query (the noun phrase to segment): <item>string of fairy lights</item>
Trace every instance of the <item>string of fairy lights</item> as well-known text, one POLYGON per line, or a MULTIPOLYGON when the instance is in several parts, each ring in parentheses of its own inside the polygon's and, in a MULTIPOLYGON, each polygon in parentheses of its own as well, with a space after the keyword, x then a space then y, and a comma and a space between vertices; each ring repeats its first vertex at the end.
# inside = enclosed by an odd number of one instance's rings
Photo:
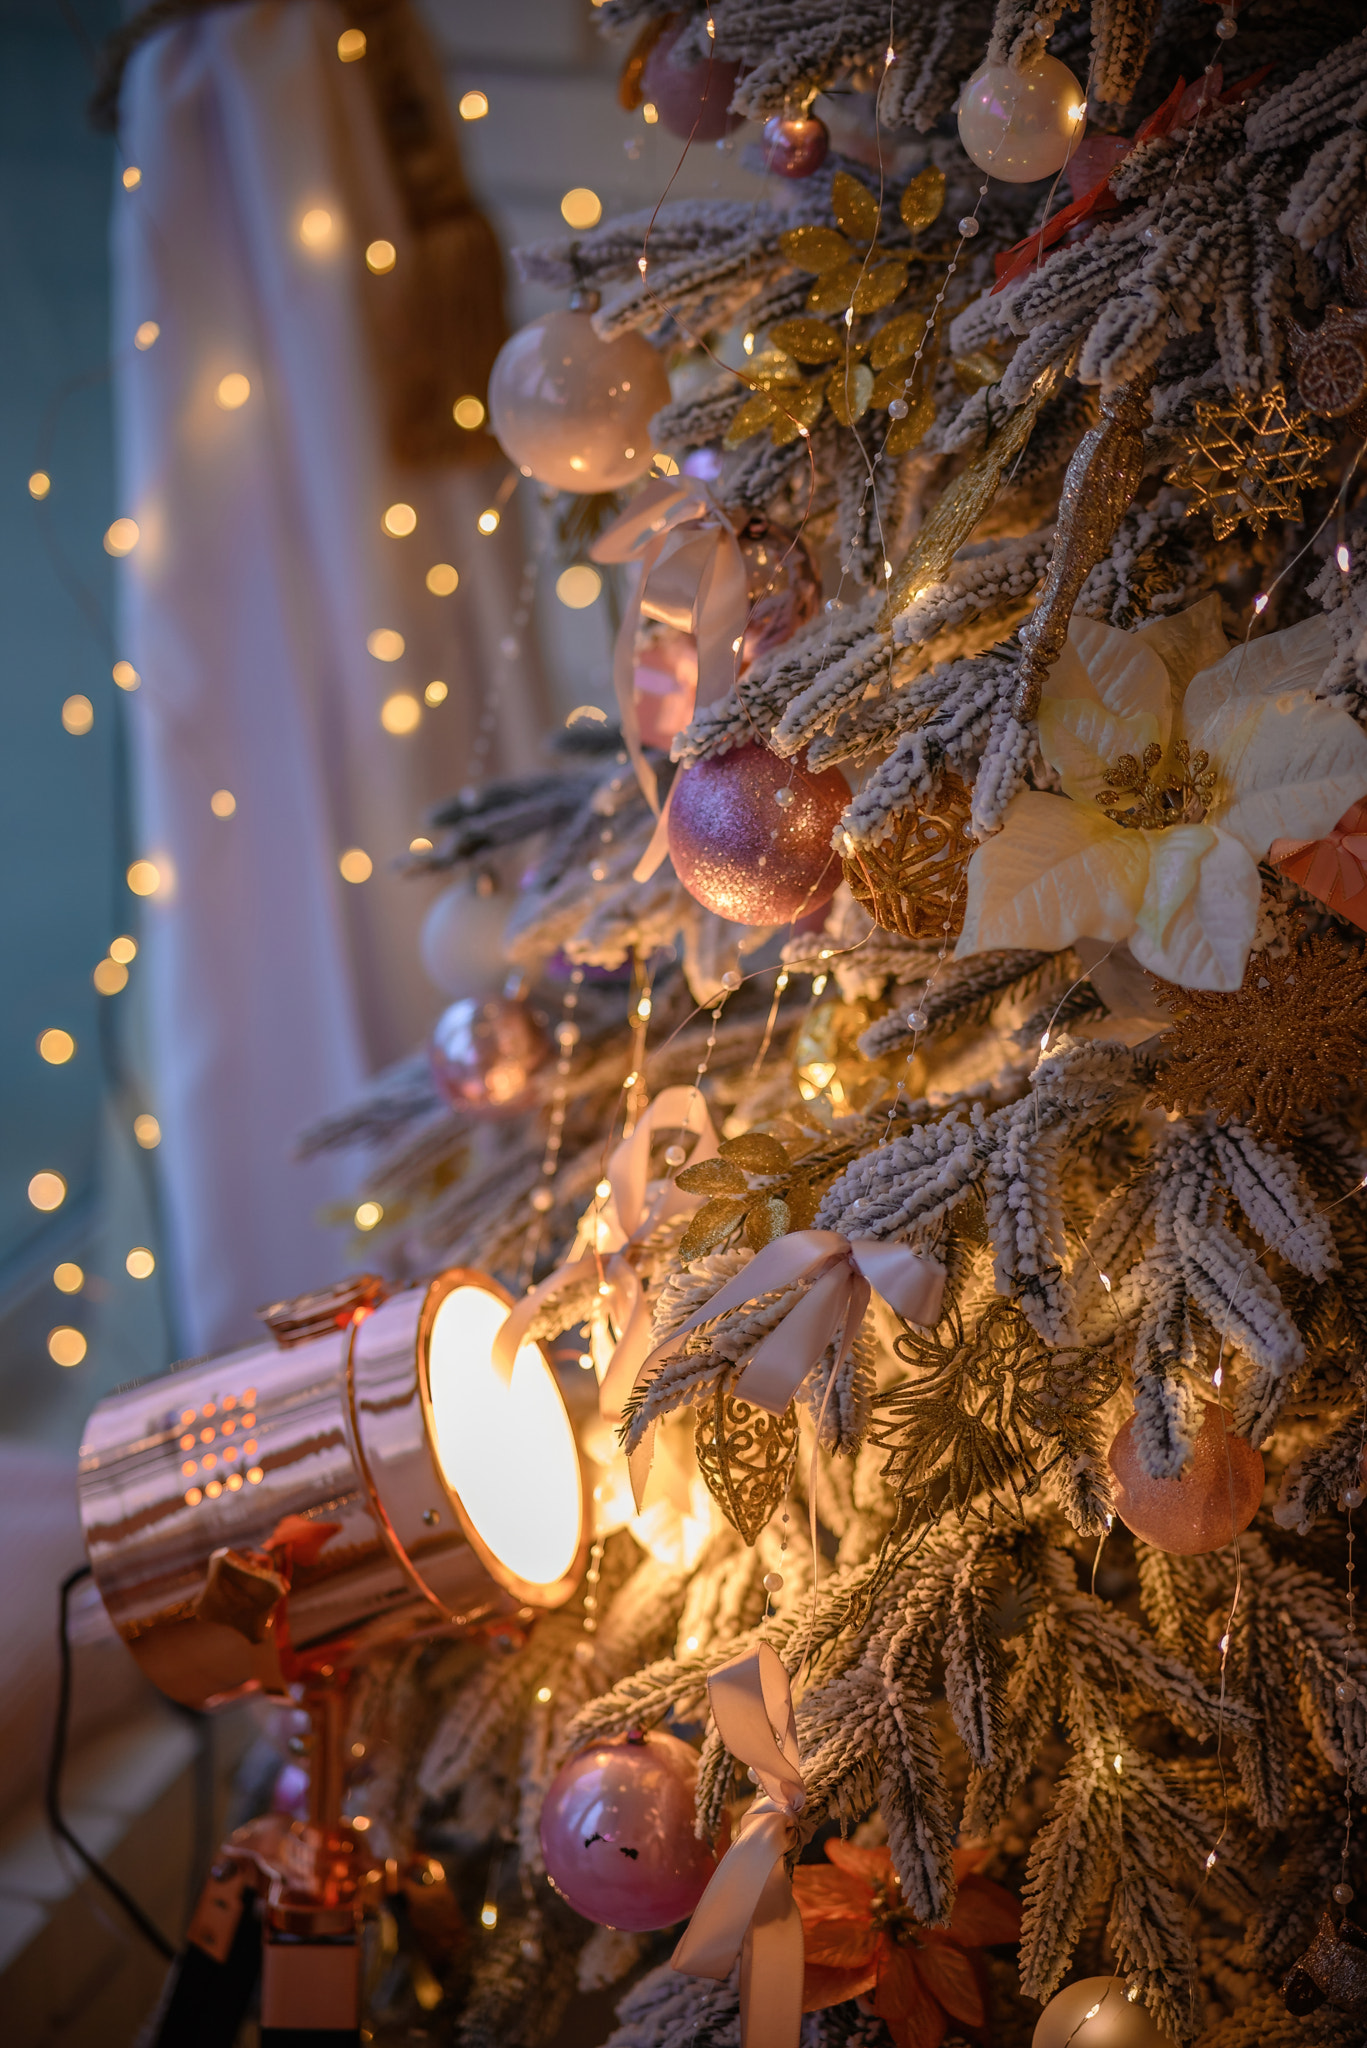
MULTIPOLYGON (((417 732, 427 713, 445 705, 451 694, 447 680, 435 676, 421 689, 400 685, 381 694, 377 721, 385 734, 402 740, 417 732)), ((293 235, 310 258, 324 260, 346 254, 348 243, 341 207, 309 203, 293 223, 293 235)), ((112 999, 127 989, 140 946, 133 930, 116 933, 90 974, 99 998, 112 999)), ((123 880, 134 905, 168 895, 175 882, 173 863, 162 853, 139 855, 128 863, 123 880)), ((599 571, 576 561, 559 571, 555 596, 570 611, 585 611, 597 602, 603 587, 599 571)), ((68 1180, 52 1167, 36 1164, 27 1181, 28 1201, 43 1216, 55 1216, 69 1199, 68 1180)), ((213 388, 213 403, 224 414, 240 414, 261 396, 248 369, 225 368, 213 388)), ((74 1322, 58 1321, 47 1333, 47 1354, 60 1367, 80 1366, 89 1356, 89 1338, 74 1322)), ((421 546, 422 520, 415 505, 399 498, 381 508, 378 524, 388 540, 421 546)), ((564 193, 558 210, 569 228, 586 232, 602 220, 603 202, 591 188, 578 185, 564 193)), ((76 1034, 59 1024, 46 1024, 36 1035, 36 1052, 44 1065, 67 1067, 81 1054, 76 1034)), ((115 563, 133 557, 146 538, 138 519, 124 512, 103 531, 103 550, 115 563)), ((396 627, 381 623, 367 632, 366 650, 378 664, 391 669, 409 654, 407 637, 396 627)), ((97 725, 96 703, 78 690, 66 696, 60 706, 61 727, 74 739, 86 738, 97 725)), ((520 476, 511 469, 474 521, 477 537, 497 534, 520 476)), ((367 272, 378 279, 392 275, 402 265, 402 242, 376 236, 360 252, 367 272)), ((335 863, 342 882, 359 888, 371 880, 377 862, 369 849, 352 844, 338 850, 335 863)), ((447 560, 435 560, 422 573, 426 593, 441 601, 455 596, 462 586, 462 569, 447 560)), ((67 1257, 54 1266, 50 1284, 68 1301, 92 1293, 84 1266, 67 1257)), ((49 508, 62 479, 41 456, 26 480, 35 508, 49 508)), ((474 433, 486 425, 484 396, 468 392, 455 401, 452 414, 458 427, 474 433)), ((118 174, 123 203, 145 203, 152 196, 141 166, 129 163, 118 174)), ((132 1136, 142 1151, 153 1152, 163 1139, 159 1119, 145 1108, 132 1118, 132 1136)), ((489 93, 473 87, 459 96, 456 112, 464 123, 482 122, 492 113, 489 93)), ((132 1280, 147 1280, 157 1271, 157 1255, 150 1246, 131 1245, 123 1263, 132 1280)), ((368 51, 365 31, 349 27, 338 36, 335 55, 344 65, 363 61, 368 51)), ((228 786, 213 786, 206 795, 212 817, 225 823, 238 816, 238 797, 228 786)), ((495 691, 490 689, 474 744, 481 763, 490 753, 496 721, 495 691)), ((122 656, 111 663, 111 682, 129 697, 143 687, 144 677, 122 656)), ((140 356, 154 350, 163 337, 162 322, 148 318, 136 325, 131 344, 140 356)), ((524 565, 517 624, 524 627, 530 615, 538 565, 533 558, 524 565)), ((378 1221, 363 1203, 354 1220, 363 1231, 378 1221)), ((655 107, 646 103, 640 114, 647 127, 659 120, 655 107)), ((430 851, 430 841, 420 836, 410 841, 410 853, 430 851)), ((521 651, 504 640, 500 658, 521 651)), ((626 153, 636 155, 640 145, 629 141, 626 153)))

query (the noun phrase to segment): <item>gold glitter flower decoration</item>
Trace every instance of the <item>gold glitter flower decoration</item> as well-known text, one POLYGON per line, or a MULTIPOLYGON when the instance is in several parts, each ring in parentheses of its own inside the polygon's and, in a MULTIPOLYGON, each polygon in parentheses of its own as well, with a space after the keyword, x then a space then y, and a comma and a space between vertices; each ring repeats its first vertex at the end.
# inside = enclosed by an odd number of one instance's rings
POLYGON ((1306 1118, 1332 1112, 1345 1079, 1359 1072, 1367 1043, 1367 973, 1360 958, 1325 937, 1307 939, 1285 958, 1251 957, 1242 987, 1233 993, 1180 989, 1151 977, 1163 1003, 1176 1017, 1156 1079, 1155 1101, 1182 1114, 1211 1111, 1223 1122, 1237 1122, 1266 1137, 1283 1138, 1297 1132, 1306 1118))
POLYGON ((1186 455, 1168 475, 1169 484, 1193 494, 1187 513, 1209 512, 1216 540, 1222 540, 1244 519, 1261 536, 1270 518, 1299 519, 1302 492, 1323 481, 1320 465, 1332 443, 1308 430, 1308 414, 1289 411, 1286 390, 1279 383, 1257 398, 1237 391, 1227 404, 1213 399, 1197 401, 1186 455))

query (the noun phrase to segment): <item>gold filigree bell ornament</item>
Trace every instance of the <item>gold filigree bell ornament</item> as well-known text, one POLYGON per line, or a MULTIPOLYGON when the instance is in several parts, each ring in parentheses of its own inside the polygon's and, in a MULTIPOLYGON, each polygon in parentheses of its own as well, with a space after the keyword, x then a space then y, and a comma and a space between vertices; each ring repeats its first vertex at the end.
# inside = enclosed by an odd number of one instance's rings
POLYGON ((723 1380, 699 1411, 695 1429, 695 1453, 700 1473, 723 1513, 748 1546, 753 1545, 781 1503, 789 1485, 798 1439, 798 1424, 793 1403, 778 1417, 732 1396, 723 1380))
POLYGON ((842 860, 844 875, 853 895, 878 926, 912 940, 940 940, 963 929, 967 867, 978 842, 970 834, 971 795, 964 783, 952 773, 944 774, 932 798, 894 813, 894 829, 876 845, 853 844, 842 860))
POLYGON ((1192 494, 1187 514, 1208 513, 1216 540, 1224 540, 1242 519, 1260 536, 1271 518, 1294 521, 1300 518, 1302 492, 1324 482, 1320 465, 1333 444, 1310 430, 1306 412, 1290 412, 1286 392, 1280 383, 1258 397, 1236 392, 1227 403, 1214 399, 1197 400, 1188 451, 1168 475, 1168 483, 1192 494))

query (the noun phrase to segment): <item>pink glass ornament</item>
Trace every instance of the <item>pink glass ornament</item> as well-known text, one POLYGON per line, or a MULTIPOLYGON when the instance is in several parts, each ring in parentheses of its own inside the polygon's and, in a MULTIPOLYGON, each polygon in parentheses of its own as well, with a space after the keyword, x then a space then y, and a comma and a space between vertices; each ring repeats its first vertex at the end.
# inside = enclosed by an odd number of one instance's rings
POLYGON ((540 481, 561 490, 584 493, 613 491, 646 473, 654 455, 649 422, 671 397, 662 359, 638 333, 630 332, 606 343, 597 336, 588 310, 558 310, 538 318, 514 334, 499 352, 490 378, 489 401, 492 429, 508 457, 540 481))
POLYGON ((958 110, 959 139, 975 166, 1006 182, 1033 182, 1062 170, 1074 142, 1082 137, 1086 121, 1086 97, 1075 75, 1057 59, 1045 54, 1025 69, 989 65, 964 87, 958 110))
POLYGON ((693 634, 656 620, 643 619, 635 640, 633 676, 640 737, 645 746, 667 750, 673 737, 689 723, 694 709, 698 675, 697 644, 693 634))
POLYGON ((525 1107, 531 1097, 531 1077, 548 1056, 549 1045, 544 1032, 526 1003, 505 996, 486 1001, 471 996, 454 1002, 439 1018, 428 1049, 431 1068, 438 1089, 454 1108, 512 1111, 525 1107))
POLYGON ((822 584, 809 550, 799 537, 758 515, 738 530, 738 539, 747 574, 747 592, 751 608, 739 656, 739 673, 743 674, 755 658, 786 641, 819 610, 822 584))
POLYGON ((842 872, 830 839, 850 798, 849 786, 837 768, 811 773, 797 759, 781 760, 759 744, 748 744, 680 770, 674 785, 668 824, 669 851, 679 880, 700 903, 725 919, 755 925, 778 925, 808 913, 832 897, 842 872))
POLYGON ((788 179, 802 180, 814 173, 825 159, 829 146, 829 132, 824 122, 815 116, 774 115, 765 123, 764 132, 764 168, 788 179))
POLYGON ((697 1755, 685 1742, 656 1729, 643 1737, 632 1735, 605 1740, 563 1764, 548 1789, 541 1814, 540 1837, 547 1873, 556 1889, 578 1913, 598 1924, 638 1933, 670 1926, 693 1912, 717 1863, 712 1849, 693 1834, 697 1755))
POLYGON ((675 136, 700 142, 717 141, 740 125, 743 118, 727 111, 740 73, 738 65, 705 58, 694 64, 679 66, 670 62, 670 55, 682 31, 682 25, 666 30, 654 43, 645 66, 641 83, 643 98, 655 105, 661 122, 675 136))
POLYGON ((1099 1976, 1083 1979, 1064 1988, 1049 2001, 1039 2019, 1032 2038, 1032 2048, 1166 2048, 1167 2040, 1140 2000, 1129 2000, 1124 1979, 1099 1976))
POLYGON ((1244 1439, 1225 1428, 1225 1413, 1216 1403, 1204 1403, 1204 1419, 1189 1460, 1178 1480, 1152 1479, 1143 1470, 1138 1453, 1135 1416, 1124 1425, 1110 1446, 1108 1461, 1117 1483, 1117 1514, 1134 1535, 1172 1554, 1195 1555, 1221 1547, 1251 1524, 1261 1502, 1265 1480, 1263 1456, 1244 1439))

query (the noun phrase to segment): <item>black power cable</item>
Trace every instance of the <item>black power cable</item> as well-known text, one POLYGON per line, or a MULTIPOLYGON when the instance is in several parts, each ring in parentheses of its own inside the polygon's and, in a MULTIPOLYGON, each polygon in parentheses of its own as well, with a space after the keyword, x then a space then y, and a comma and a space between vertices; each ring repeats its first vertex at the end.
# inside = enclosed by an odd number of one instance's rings
POLYGON ((45 1787, 45 1806, 49 1823, 55 1833, 71 1848, 92 1876, 118 1904, 136 1928, 167 1962, 174 1961, 176 1952, 166 1938, 126 1890, 81 1843, 62 1816, 60 1800, 60 1781, 65 1758, 71 1706, 72 1666, 68 1613, 71 1590, 92 1572, 88 1562, 67 1575, 60 1586, 59 1654, 60 1660, 59 1693, 45 1787))

